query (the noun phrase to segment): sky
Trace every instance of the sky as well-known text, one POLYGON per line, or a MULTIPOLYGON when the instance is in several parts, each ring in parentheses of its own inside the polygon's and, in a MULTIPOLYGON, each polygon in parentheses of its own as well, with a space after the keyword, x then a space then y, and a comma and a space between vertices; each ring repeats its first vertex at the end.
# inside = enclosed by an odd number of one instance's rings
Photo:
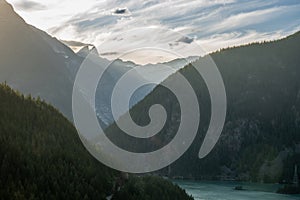
POLYGON ((41 1, 35 0, 6 0, 12 4, 17 12, 29 23, 60 39, 78 41, 96 46, 101 56, 111 59, 120 58, 133 61, 142 64, 167 61, 179 57, 197 56, 231 46, 235 46, 258 41, 272 40, 281 38, 300 30, 300 0, 147 0, 143 1, 135 0, 45 0, 41 1))

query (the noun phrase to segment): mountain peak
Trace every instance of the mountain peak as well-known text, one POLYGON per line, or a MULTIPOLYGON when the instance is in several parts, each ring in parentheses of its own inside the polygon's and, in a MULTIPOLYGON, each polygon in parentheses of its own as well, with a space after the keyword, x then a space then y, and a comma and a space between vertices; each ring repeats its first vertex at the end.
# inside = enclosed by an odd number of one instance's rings
POLYGON ((95 46, 87 45, 86 45, 80 49, 77 53, 77 55, 84 58, 88 56, 90 53, 95 55, 99 55, 99 54, 95 46))
POLYGON ((10 4, 5 0, 0 0, 0 4, 1 8, 3 6, 8 6, 12 8, 11 4, 10 4))
POLYGON ((20 22, 24 23, 25 22, 15 11, 12 5, 5 0, 0 0, 0 21, 2 21, 2 23, 9 22, 9 23, 16 22, 20 22))

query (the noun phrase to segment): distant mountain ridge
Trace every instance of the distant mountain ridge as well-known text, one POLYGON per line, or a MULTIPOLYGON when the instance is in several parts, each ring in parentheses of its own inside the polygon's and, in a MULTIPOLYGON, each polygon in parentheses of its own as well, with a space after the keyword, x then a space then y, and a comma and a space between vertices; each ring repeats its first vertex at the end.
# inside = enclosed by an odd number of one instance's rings
MULTIPOLYGON (((57 108, 71 121, 73 120, 72 111, 72 93, 74 81, 78 70, 80 66, 88 54, 93 53, 98 54, 97 49, 93 45, 70 41, 61 41, 48 35, 47 33, 27 24, 14 10, 12 6, 5 1, 0 1, 0 46, 0 82, 7 82, 7 84, 25 94, 30 94, 35 97, 39 96, 57 108), (84 46, 77 54, 67 45, 84 46)), ((112 63, 106 59, 98 57, 95 64, 99 67, 105 67, 110 64, 111 65, 104 78, 104 88, 99 90, 96 97, 97 115, 101 124, 105 127, 114 122, 110 107, 110 96, 113 86, 118 79, 127 72, 138 65, 131 62, 124 62, 121 60, 117 60, 112 63)), ((164 80, 170 73, 160 70, 160 65, 146 65, 151 72, 145 75, 141 74, 135 79, 145 78, 146 75, 152 75, 164 80)), ((137 97, 132 100, 133 105, 145 97, 153 88, 142 88, 138 93, 137 97)), ((170 65, 177 69, 182 67, 187 64, 186 59, 171 61, 170 65)))
MULTIPOLYGON (((191 64, 178 71, 190 82, 196 93, 200 104, 201 118, 197 137, 190 149, 177 161, 168 168, 156 173, 177 177, 183 176, 187 178, 206 179, 219 179, 275 182, 292 179, 293 167, 295 163, 300 164, 300 153, 299 149, 300 139, 300 55, 300 31, 288 37, 274 42, 260 43, 222 50, 211 54, 210 55, 218 67, 223 78, 227 94, 228 110, 225 126, 220 139, 212 152, 204 159, 198 159, 198 153, 208 126, 211 112, 210 108, 211 104, 207 88, 202 78, 191 64)), ((175 96, 163 87, 159 86, 144 99, 130 110, 131 117, 140 125, 145 125, 149 123, 148 110, 152 104, 162 104, 167 110, 168 120, 161 132, 147 141, 139 139, 130 138, 114 124, 108 128, 106 135, 117 145, 135 152, 143 152, 150 149, 154 151, 165 145, 172 140, 180 122, 180 108, 175 96)), ((177 73, 164 80, 170 84, 176 79, 177 73)), ((193 63, 202 64, 202 57, 193 63)))

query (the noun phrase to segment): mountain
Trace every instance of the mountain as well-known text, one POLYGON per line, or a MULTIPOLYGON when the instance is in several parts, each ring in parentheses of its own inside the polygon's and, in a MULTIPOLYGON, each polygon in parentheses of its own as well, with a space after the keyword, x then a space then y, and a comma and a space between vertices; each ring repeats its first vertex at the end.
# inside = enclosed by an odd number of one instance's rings
MULTIPOLYGON (((111 98, 113 90, 115 86, 122 76, 131 71, 137 70, 131 76, 132 81, 146 81, 150 79, 154 79, 158 82, 162 82, 164 80, 173 73, 174 73, 189 63, 197 59, 197 57, 182 58, 173 60, 169 62, 153 64, 138 65, 130 61, 124 61, 120 59, 116 59, 112 61, 104 58, 100 57, 97 49, 94 45, 73 41, 61 41, 67 45, 71 48, 76 51, 78 56, 86 59, 84 63, 87 68, 106 68, 104 74, 99 81, 96 93, 96 99, 95 103, 96 111, 99 121, 103 128, 105 128, 111 124, 117 119, 124 113, 120 113, 116 116, 115 120, 112 113, 111 104, 111 98), (88 60, 92 62, 86 61, 88 60)), ((138 89, 131 98, 129 108, 135 105, 139 102, 154 89, 155 85, 148 85, 138 89)), ((88 88, 81 87, 81 91, 86 91, 88 88)), ((87 100, 92 102, 94 100, 87 100)))
MULTIPOLYGON (((127 62, 117 59, 113 62, 106 59, 100 57, 96 57, 93 63, 97 66, 93 67, 103 67, 109 66, 100 80, 99 83, 96 94, 96 109, 97 115, 100 120, 100 123, 104 121, 103 127, 105 128, 111 124, 120 117, 124 113, 120 113, 116 117, 116 119, 114 119, 111 108, 111 98, 113 90, 115 86, 122 76, 132 70, 136 70, 136 73, 131 75, 131 80, 136 81, 146 81, 150 79, 154 79, 159 83, 166 79, 170 74, 174 73, 184 66, 190 62, 194 58, 183 59, 179 59, 164 63, 142 65, 138 65, 132 62, 127 62), (168 65, 168 68, 164 67, 168 65)), ((138 103, 154 89, 155 85, 150 84, 150 85, 145 86, 138 89, 131 98, 129 108, 130 108, 138 103)), ((88 66, 92 68, 93 66, 88 66)))
POLYGON ((91 53, 94 53, 95 55, 99 55, 96 48, 94 47, 93 46, 90 50, 89 47, 90 46, 84 46, 84 47, 80 49, 77 53, 78 56, 85 58, 91 53))
POLYGON ((6 85, 0 84, 0 95, 1 99, 0 108, 0 140, 1 144, 0 151, 0 186, 1 184, 0 195, 2 199, 84 199, 86 195, 90 199, 105 199, 112 191, 112 183, 115 172, 103 166, 90 156, 82 145, 75 129, 69 121, 65 118, 54 108, 38 99, 35 100, 30 97, 25 97, 19 93, 16 93, 6 85))
POLYGON ((91 44, 81 43, 83 42, 74 41, 60 40, 60 42, 61 42, 69 47, 75 52, 77 53, 82 49, 86 47, 88 47, 90 49, 97 48, 93 45, 91 44))
MULTIPOLYGON (((29 94, 35 97, 40 97, 53 105, 58 109, 71 121, 73 120, 72 111, 72 96, 73 84, 78 70, 85 57, 83 50, 89 47, 84 48, 79 54, 74 53, 70 48, 55 38, 51 37, 46 33, 34 27, 29 25, 19 16, 15 13, 11 5, 5 1, 1 1, 0 6, 0 27, 2 31, 0 33, 0 43, 1 47, 0 54, 0 82, 6 82, 7 84, 25 94, 29 94)), ((115 76, 129 69, 124 63, 119 63, 109 71, 107 76, 111 78, 106 84, 109 85, 116 79, 115 76)), ((108 60, 99 57, 97 64, 100 67, 104 67, 109 64, 108 60)), ((106 108, 110 102, 104 102, 100 99, 98 102, 107 110, 106 108)), ((99 118, 105 120, 107 117, 102 112, 99 118)), ((112 123, 114 119, 110 119, 109 122, 112 123)), ((105 91, 100 97, 105 96, 105 91)), ((84 52, 88 54, 91 52, 84 52)))
MULTIPOLYGON (((201 118, 197 136, 193 144, 183 156, 168 168, 162 170, 156 173, 164 174, 174 177, 182 176, 187 178, 202 179, 221 179, 274 182, 291 180, 293 176, 293 169, 295 164, 300 165, 300 82, 299 76, 300 72, 300 32, 278 41, 253 44, 239 47, 226 49, 210 54, 217 66, 223 78, 227 94, 227 117, 221 137, 212 152, 202 160, 197 157, 209 124, 211 112, 211 105, 208 90, 202 78, 191 64, 185 67, 164 81, 170 85, 174 84, 180 72, 190 83, 198 97, 201 113, 201 118)), ((130 114, 137 124, 144 125, 149 124, 148 108, 154 104, 160 104, 164 106, 167 112, 168 119, 162 130, 155 136, 148 140, 132 138, 122 131, 114 124, 108 128, 106 134, 113 142, 121 147, 134 152, 141 152, 158 149, 169 143, 173 138, 179 126, 180 120, 180 107, 176 98, 170 91, 162 86, 158 86, 145 98, 130 110, 130 114)), ((193 64, 205 66, 205 58, 200 58, 193 64)))
MULTIPOLYGON (((98 51, 93 45, 72 41, 60 41, 48 35, 47 33, 29 25, 14 11, 12 6, 5 1, 0 1, 0 43, 1 47, 0 52, 0 82, 6 82, 7 84, 25 94, 30 94, 35 97, 40 97, 50 103, 58 109, 71 121, 73 120, 72 111, 72 93, 74 81, 79 67, 89 54, 95 54, 97 58, 94 64, 102 68, 110 65, 102 81, 103 89, 99 86, 96 97, 96 103, 97 115, 102 126, 106 127, 114 122, 110 106, 110 97, 113 87, 120 77, 137 66, 137 65, 131 62, 125 62, 119 59, 113 62, 98 56, 98 51), (79 51, 76 53, 70 48, 78 47, 79 51)), ((163 80, 170 75, 170 71, 159 70, 162 64, 158 65, 151 65, 143 66, 145 72, 150 71, 146 74, 140 74, 132 78, 137 80, 144 79, 149 75, 156 77, 160 80, 163 80)), ((152 91, 153 87, 146 87, 138 91, 136 97, 132 99, 131 106, 143 99, 146 95, 152 91)), ((184 59, 180 59, 169 63, 176 71, 189 62, 184 59)))
POLYGON ((128 180, 120 178, 117 172, 104 166, 91 156, 83 146, 73 125, 54 108, 39 99, 34 99, 23 95, 14 91, 5 84, 0 84, 0 156, 0 195, 1 199, 105 199, 113 194, 113 199, 138 199, 143 199, 156 200, 154 193, 160 196, 162 200, 166 199, 183 200, 193 199, 181 189, 170 182, 157 177, 146 177, 140 178, 131 176, 128 180), (160 191, 156 190, 158 187, 160 191))
POLYGON ((0 83, 5 81, 14 88, 26 94, 30 94, 34 96, 40 96, 52 104, 68 117, 71 121, 72 118, 71 105, 71 95, 74 77, 78 67, 82 61, 78 58, 74 52, 54 38, 51 37, 45 33, 29 25, 19 16, 15 13, 11 5, 4 1, 0 1, 0 43, 1 47, 0 52, 0 83))

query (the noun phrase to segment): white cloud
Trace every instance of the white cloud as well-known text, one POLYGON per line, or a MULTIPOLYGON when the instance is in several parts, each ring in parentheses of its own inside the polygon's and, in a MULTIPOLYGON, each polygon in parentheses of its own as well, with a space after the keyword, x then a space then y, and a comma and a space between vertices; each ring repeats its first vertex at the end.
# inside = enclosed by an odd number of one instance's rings
POLYGON ((259 24, 268 21, 276 12, 280 12, 282 8, 278 7, 267 9, 261 10, 257 10, 249 12, 241 13, 231 16, 223 20, 221 23, 213 25, 211 28, 211 31, 222 31, 231 30, 233 29, 245 27, 250 25, 259 24))
MULTIPOLYGON (((78 0, 74 1, 68 0, 63 1, 57 0, 47 0, 42 2, 48 9, 33 13, 25 10, 18 10, 21 15, 29 22, 49 32, 62 39, 71 40, 77 40, 88 43, 92 43, 99 47, 100 53, 115 52, 113 55, 117 56, 116 52, 120 53, 126 50, 144 45, 148 46, 160 44, 171 51, 175 50, 180 52, 185 51, 193 55, 200 52, 193 52, 196 42, 203 46, 208 52, 224 47, 262 40, 274 39, 285 36, 298 29, 300 20, 300 2, 297 0, 269 0, 271 1, 257 0, 248 1, 242 0, 195 0, 191 1, 183 0, 146 0, 142 1, 130 0, 78 0), (182 38, 171 37, 166 29, 186 34, 189 39, 190 43, 177 42, 182 38), (124 34, 129 31, 151 26, 156 28, 156 33, 152 32, 136 31, 136 37, 124 34), (119 8, 126 8, 124 13, 118 15, 114 13, 119 8), (162 31, 157 31, 160 27, 162 31)), ((13 3, 24 0, 9 0, 13 3)))
POLYGON ((41 3, 28 0, 25 0, 21 2, 15 4, 17 8, 27 11, 31 11, 40 10, 46 9, 46 7, 42 4, 41 3))
MULTIPOLYGON (((256 42, 269 41, 275 40, 279 38, 281 38, 287 35, 294 33, 294 31, 287 32, 283 31, 279 31, 268 33, 259 33, 255 31, 248 31, 244 33, 239 32, 235 32, 219 34, 214 35, 210 37, 198 39, 197 42, 198 43, 204 48, 206 52, 213 52, 221 48, 224 48, 238 46, 256 42)), ((300 27, 299 25, 298 30, 300 27)))

